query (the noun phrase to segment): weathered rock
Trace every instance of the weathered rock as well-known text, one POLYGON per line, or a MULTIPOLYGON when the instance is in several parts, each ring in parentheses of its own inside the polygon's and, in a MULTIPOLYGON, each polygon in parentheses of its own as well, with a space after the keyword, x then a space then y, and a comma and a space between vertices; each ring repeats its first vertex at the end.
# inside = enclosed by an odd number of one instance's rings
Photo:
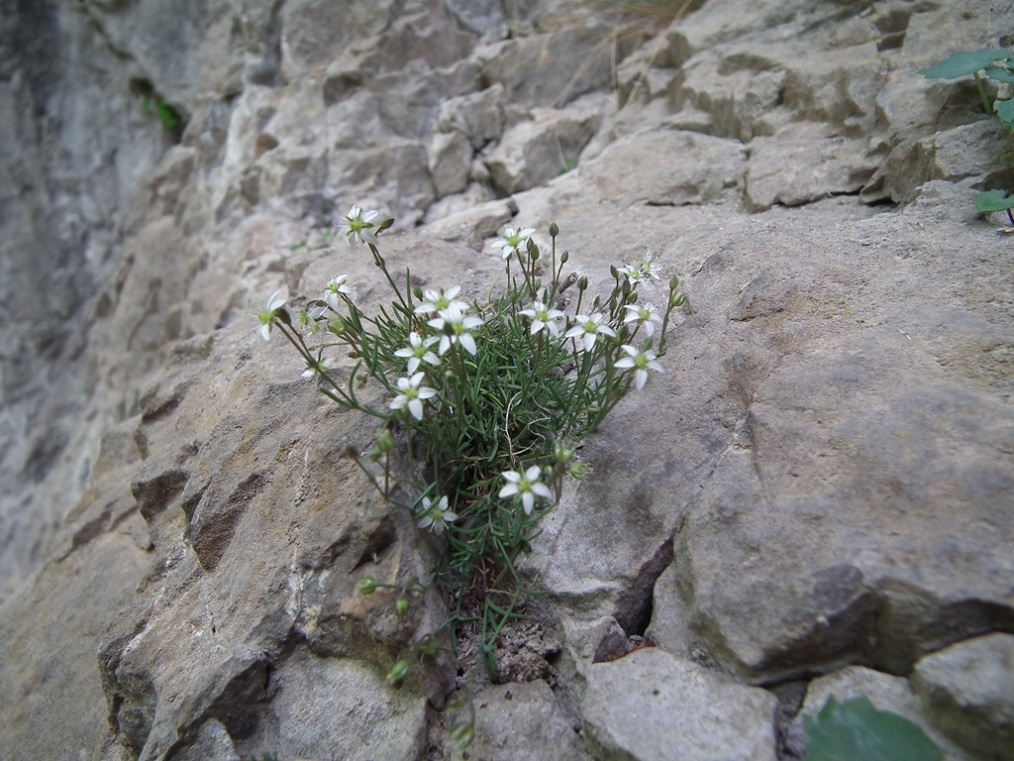
POLYGON ((581 707, 585 733, 599 757, 643 761, 661 761, 675 756, 688 761, 719 758, 758 761, 772 761, 776 758, 773 719, 776 698, 763 690, 743 686, 726 677, 670 655, 656 648, 645 648, 613 662, 589 665, 584 672, 587 684, 581 707))
POLYGON ((544 681, 489 686, 473 695, 475 739, 469 749, 469 756, 494 761, 539 761, 549 755, 562 761, 584 761, 591 758, 586 751, 572 719, 566 715, 553 692, 544 681))
POLYGON ((399 691, 383 676, 416 638, 446 620, 439 598, 413 599, 404 620, 393 613, 394 590, 354 596, 360 574, 396 584, 427 573, 440 547, 380 499, 342 451, 367 447, 375 431, 319 398, 284 343, 258 344, 251 317, 277 287, 314 297, 328 278, 347 272, 363 306, 382 304, 386 290, 365 250, 331 244, 334 223, 354 202, 398 217, 382 248, 393 271, 425 287, 458 285, 480 299, 503 270, 487 239, 506 224, 561 226, 560 244, 596 290, 612 286, 609 268, 653 252, 663 279, 640 287, 643 297, 664 304, 668 277, 679 274, 690 304, 674 314, 662 373, 621 403, 579 454, 592 471, 547 517, 520 570, 547 593, 528 604, 533 620, 502 630, 499 679, 537 681, 486 688, 476 743, 491 756, 524 757, 523 739, 557 731, 564 757, 654 758, 666 752, 651 717, 703 720, 683 733, 701 754, 715 740, 745 759, 795 750, 785 724, 814 673, 877 697, 912 672, 932 710, 918 709, 945 729, 956 704, 974 718, 972 691, 1001 692, 995 664, 971 685, 941 673, 948 662, 1000 663, 974 651, 989 633, 1014 631, 1008 495, 1014 490, 1011 247, 970 206, 976 188, 1009 183, 1008 135, 977 115, 974 82, 929 83, 916 72, 954 50, 1001 46, 1008 21, 996 3, 706 2, 642 46, 646 25, 565 1, 495 4, 439 0, 403 4, 182 0, 156 12, 178 14, 166 30, 185 50, 138 50, 151 36, 152 10, 114 0, 73 5, 37 2, 0 9, 0 221, 0 339, 2 343, 0 497, 0 677, 15 706, 0 731, 0 757, 238 759, 254 754, 449 757, 442 708, 456 674, 444 655, 417 663, 399 691), (139 110, 140 91, 181 101, 187 128, 174 135, 139 110), (494 200, 490 157, 504 159, 503 199, 494 200), (786 683, 776 717, 774 696, 748 684, 786 683), (688 714, 683 692, 701 699, 688 714), (580 152, 579 166, 553 177, 580 152))
POLYGON ((1014 686, 1010 677, 1014 670, 1014 636, 1007 634, 992 634, 956 644, 926 656, 917 663, 912 678, 913 687, 936 726, 959 745, 986 758, 1005 758, 1014 746, 1014 686))

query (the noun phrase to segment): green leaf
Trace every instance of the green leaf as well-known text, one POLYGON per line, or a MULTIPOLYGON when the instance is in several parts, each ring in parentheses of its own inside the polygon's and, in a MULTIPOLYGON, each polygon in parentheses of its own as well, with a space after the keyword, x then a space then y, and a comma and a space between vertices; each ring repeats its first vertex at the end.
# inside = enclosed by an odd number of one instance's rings
POLYGON ((1009 209, 1014 209, 1014 196, 1007 196, 1007 191, 1003 190, 992 190, 981 192, 975 197, 974 202, 977 209, 981 212, 988 212, 1003 211, 1009 209))
POLYGON ((1014 83, 1014 73, 1012 73, 1009 66, 990 66, 984 69, 985 76, 996 81, 1006 83, 1014 83))
POLYGON ((809 752, 804 761, 940 761, 942 754, 933 742, 915 724, 896 714, 876 709, 866 697, 860 697, 839 705, 831 695, 816 719, 808 716, 802 720, 809 752))
POLYGON ((997 61, 1006 60, 1014 56, 1014 52, 1001 50, 981 50, 977 51, 957 53, 919 73, 929 79, 951 79, 971 75, 987 67, 997 61))
POLYGON ((1010 99, 1000 100, 995 101, 996 114, 1014 130, 1014 98, 1010 99))

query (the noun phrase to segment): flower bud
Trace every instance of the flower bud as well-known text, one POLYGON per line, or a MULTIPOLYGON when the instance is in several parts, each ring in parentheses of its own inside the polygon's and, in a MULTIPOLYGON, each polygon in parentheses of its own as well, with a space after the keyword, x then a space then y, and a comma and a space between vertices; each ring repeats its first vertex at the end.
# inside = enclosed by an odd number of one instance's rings
POLYGON ((559 232, 559 226, 554 222, 549 225, 549 235, 554 238, 558 236, 559 232))
POLYGON ((566 264, 569 259, 569 251, 565 250, 561 254, 560 258, 561 264, 566 264))
POLYGON ((357 584, 357 593, 366 596, 371 595, 376 592, 379 583, 371 577, 362 577, 357 584))
POLYGON ((569 464, 568 471, 570 476, 579 481, 584 479, 590 471, 590 469, 588 465, 582 462, 575 460, 569 464))
POLYGON ((377 228, 377 233, 381 232, 390 228, 393 224, 395 220, 393 217, 383 220, 377 228))
POLYGON ((576 454, 576 449, 562 444, 556 444, 554 448, 554 455, 557 462, 562 464, 570 462, 576 454))
POLYGON ((626 297, 630 297, 633 287, 630 282, 628 278, 624 278, 624 279, 621 285, 621 290, 622 294, 626 297))
POLYGON ((398 660, 392 667, 387 677, 389 682, 395 686, 400 686, 408 676, 410 669, 409 663, 404 660, 398 660))
POLYGON ((540 256, 540 250, 538 246, 534 242, 531 238, 528 241, 528 252, 530 256, 533 261, 537 261, 540 256))
POLYGON ((377 435, 375 439, 375 448, 382 454, 387 454, 394 450, 396 443, 393 436, 387 428, 383 428, 377 435))
POLYGON ((614 265, 610 265, 610 270, 609 268, 610 273, 613 278, 618 280, 620 275, 618 268, 614 265))
POLYGON ((433 635, 428 634, 415 646, 417 651, 422 654, 429 656, 435 654, 438 648, 437 642, 433 635))
POLYGON ((669 282, 669 287, 671 291, 676 290, 679 285, 679 277, 674 275, 669 282))
POLYGON ((681 291, 675 291, 671 294, 669 302, 672 307, 678 307, 683 305, 685 301, 685 293, 681 291))
POLYGON ((412 291, 414 298, 420 301, 423 301, 424 297, 423 289, 419 286, 414 286, 412 291))
POLYGON ((409 603, 407 599, 403 597, 399 597, 396 601, 395 606, 395 610, 398 618, 402 618, 408 613, 409 603))
POLYGON ((462 723, 455 726, 449 733, 449 739, 462 750, 468 747, 474 738, 474 729, 471 724, 466 723, 462 723))
POLYGON ((588 288, 589 282, 587 276, 582 276, 578 279, 578 283, 577 283, 579 290, 583 291, 588 288))
POLYGON ((336 336, 341 336, 347 331, 347 325, 344 319, 340 316, 336 316, 328 323, 328 330, 336 336))

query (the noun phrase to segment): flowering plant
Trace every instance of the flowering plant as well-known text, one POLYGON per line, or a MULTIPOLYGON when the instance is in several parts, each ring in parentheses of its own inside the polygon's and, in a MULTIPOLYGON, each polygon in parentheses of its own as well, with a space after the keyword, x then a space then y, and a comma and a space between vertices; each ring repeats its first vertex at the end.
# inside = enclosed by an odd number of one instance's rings
MULTIPOLYGON (((610 268, 614 283, 609 296, 588 298, 588 278, 562 274, 570 253, 557 253, 558 226, 551 224, 549 256, 544 258, 532 228, 508 228, 494 245, 506 262, 507 282, 504 291, 487 302, 465 301, 458 285, 429 290, 413 287, 409 271, 400 287, 379 251, 380 239, 394 222, 354 205, 340 228, 351 244, 365 246, 393 292, 392 304, 372 317, 358 307, 346 274, 333 277, 318 296, 296 312, 277 291, 259 316, 259 333, 267 340, 276 329, 296 348, 321 392, 340 405, 375 417, 381 425, 367 463, 357 451, 349 451, 386 499, 411 511, 418 527, 446 541, 446 568, 435 570, 430 586, 414 580, 399 595, 399 614, 408 591, 421 592, 438 582, 472 590, 471 603, 482 610, 464 610, 466 595, 456 595, 458 620, 482 618, 483 653, 492 663, 494 642, 505 624, 514 617, 524 586, 514 567, 518 554, 528 549, 538 521, 559 501, 563 477, 582 477, 588 468, 576 458, 577 444, 600 424, 630 388, 643 389, 651 372, 659 372, 671 313, 685 301, 676 276, 669 280, 665 311, 638 301, 638 287, 650 288, 658 267, 649 254, 639 264, 610 268), (381 404, 364 400, 356 391, 371 381, 384 391, 381 404), (351 370, 335 369, 339 349, 356 360, 351 370), (392 460, 400 441, 406 457, 392 460), (397 474, 391 473, 396 461, 403 464, 397 474), (408 488, 399 491, 394 475, 408 488)), ((381 584, 365 578, 359 591, 370 594, 381 584)))

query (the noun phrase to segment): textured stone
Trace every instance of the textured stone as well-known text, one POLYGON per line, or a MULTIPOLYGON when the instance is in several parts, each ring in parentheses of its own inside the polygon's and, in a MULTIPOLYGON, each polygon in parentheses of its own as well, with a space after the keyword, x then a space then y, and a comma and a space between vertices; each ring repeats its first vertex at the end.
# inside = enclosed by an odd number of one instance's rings
POLYGON ((678 659, 656 648, 645 648, 616 661, 588 666, 584 673, 587 685, 581 707, 585 731, 600 757, 636 761, 659 761, 676 757, 690 761, 718 758, 747 761, 772 761, 776 758, 773 719, 776 698, 763 690, 743 686, 724 676, 707 670, 691 662, 678 659))
POLYGON ((956 644, 926 656, 917 663, 912 679, 914 689, 937 726, 959 745, 986 758, 1004 758, 1014 746, 1014 683, 1011 678, 1014 673, 1014 635, 998 633, 977 638, 956 644))
POLYGON ((568 719, 553 691, 542 680, 524 683, 488 686, 471 697, 475 715, 475 738, 469 749, 470 756, 491 761, 540 761, 549 755, 561 761, 584 761, 591 758, 585 750, 572 720, 568 719))

